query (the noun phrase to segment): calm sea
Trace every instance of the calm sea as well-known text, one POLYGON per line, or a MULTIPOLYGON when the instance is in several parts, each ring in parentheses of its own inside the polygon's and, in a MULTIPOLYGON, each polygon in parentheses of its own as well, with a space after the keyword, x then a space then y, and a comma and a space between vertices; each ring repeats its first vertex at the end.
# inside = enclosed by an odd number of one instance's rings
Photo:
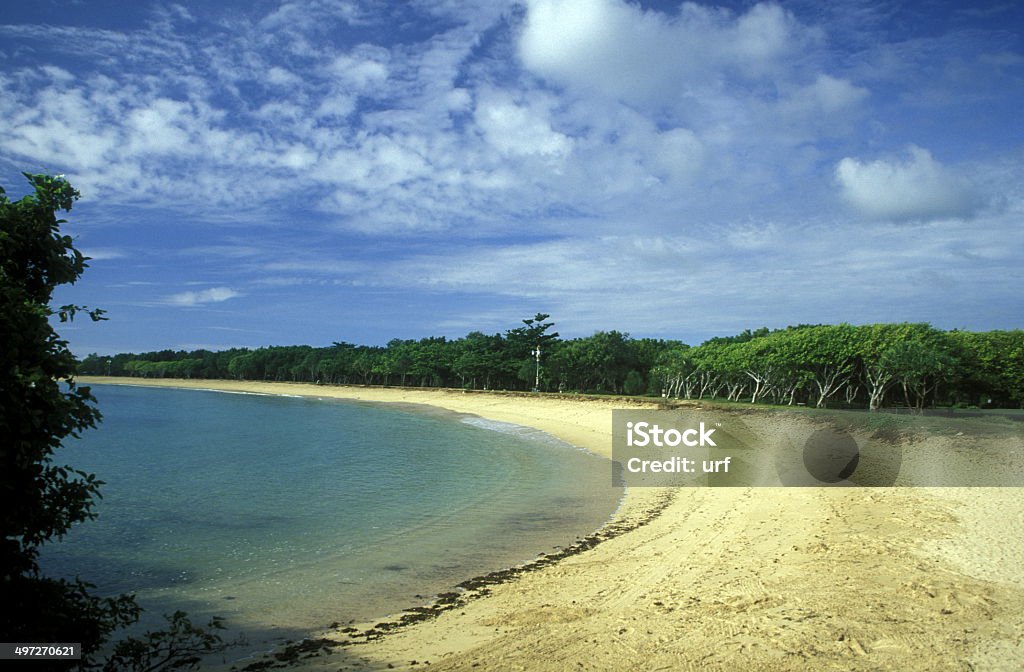
POLYGON ((184 608, 196 622, 223 615, 231 633, 244 632, 255 650, 339 622, 374 618, 418 604, 471 576, 526 561, 593 531, 613 513, 622 492, 609 486, 607 462, 535 430, 412 406, 402 407, 302 398, 103 385, 93 387, 105 420, 59 453, 60 458, 105 480, 98 519, 78 526, 61 543, 48 546, 41 563, 49 575, 81 576, 105 595, 133 591, 146 611, 145 625, 160 625, 159 615, 184 608))

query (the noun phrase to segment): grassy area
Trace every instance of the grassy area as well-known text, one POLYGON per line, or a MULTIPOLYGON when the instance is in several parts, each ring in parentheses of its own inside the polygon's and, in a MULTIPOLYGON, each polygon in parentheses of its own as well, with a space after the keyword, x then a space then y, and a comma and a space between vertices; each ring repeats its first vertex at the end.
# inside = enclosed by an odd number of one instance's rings
MULTIPOLYGON (((962 435, 981 438, 998 438, 1004 436, 1019 436, 1024 433, 1024 409, 925 409, 924 414, 918 414, 911 409, 899 408, 888 408, 873 412, 863 409, 842 409, 764 404, 754 404, 717 399, 711 400, 673 400, 660 400, 664 408, 701 408, 742 415, 768 412, 792 414, 808 420, 851 432, 884 435, 892 439, 903 437, 914 439, 930 436, 953 436, 962 435)), ((630 399, 642 400, 642 396, 630 399)))

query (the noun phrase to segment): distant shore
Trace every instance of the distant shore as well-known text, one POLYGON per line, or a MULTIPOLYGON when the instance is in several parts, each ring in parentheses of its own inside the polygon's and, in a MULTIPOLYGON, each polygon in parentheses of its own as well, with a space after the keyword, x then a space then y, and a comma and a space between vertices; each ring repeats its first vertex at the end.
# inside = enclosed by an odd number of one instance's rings
MULTIPOLYGON (((466 588, 486 595, 421 618, 407 618, 404 626, 367 623, 323 633, 331 649, 310 645, 319 655, 295 661, 293 669, 421 669, 428 661, 431 669, 682 669, 1015 670, 1024 667, 1024 506, 1018 488, 798 488, 668 489, 640 488, 631 490, 612 523, 624 531, 587 548, 486 586, 466 588)), ((519 396, 426 389, 341 387, 258 382, 80 377, 79 383, 133 384, 422 404, 537 428, 604 457, 611 456, 611 412, 626 401, 519 396)), ((795 431, 757 419, 759 433, 795 431)))
MULTIPOLYGON (((426 404, 455 412, 479 415, 490 419, 533 427, 604 457, 611 458, 610 411, 622 405, 611 400, 589 400, 585 405, 562 397, 554 400, 544 396, 537 397, 521 394, 515 396, 498 393, 465 393, 456 390, 425 388, 394 388, 318 385, 295 383, 219 380, 81 376, 76 379, 82 384, 108 384, 184 388, 345 399, 370 402, 426 404)), ((657 407, 653 399, 648 406, 657 407)))

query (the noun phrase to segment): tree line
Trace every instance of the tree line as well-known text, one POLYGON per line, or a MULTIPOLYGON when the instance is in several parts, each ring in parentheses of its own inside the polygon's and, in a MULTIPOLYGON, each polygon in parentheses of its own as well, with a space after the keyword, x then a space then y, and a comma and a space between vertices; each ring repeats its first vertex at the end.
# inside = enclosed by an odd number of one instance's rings
POLYGON ((282 346, 246 349, 147 352, 85 357, 79 369, 82 374, 118 376, 196 378, 504 390, 625 394, 691 399, 717 399, 790 405, 862 407, 874 410, 887 406, 904 406, 920 410, 927 406, 1024 407, 1024 330, 978 332, 943 331, 923 323, 800 325, 777 330, 764 328, 728 337, 717 337, 693 347, 679 341, 647 338, 636 339, 617 331, 600 331, 583 338, 561 339, 546 314, 538 314, 512 329, 491 335, 476 331, 457 339, 430 337, 417 340, 394 339, 383 347, 337 342, 328 347, 282 346))
POLYGON ((1024 407, 1024 334, 1023 330, 978 332, 938 330, 927 324, 897 323, 864 325, 803 325, 772 331, 763 329, 728 338, 714 338, 695 348, 680 346, 667 351, 655 368, 654 377, 665 382, 667 396, 691 399, 719 398, 790 405, 866 407, 874 411, 885 406, 905 406, 920 411, 926 406, 1024 407))

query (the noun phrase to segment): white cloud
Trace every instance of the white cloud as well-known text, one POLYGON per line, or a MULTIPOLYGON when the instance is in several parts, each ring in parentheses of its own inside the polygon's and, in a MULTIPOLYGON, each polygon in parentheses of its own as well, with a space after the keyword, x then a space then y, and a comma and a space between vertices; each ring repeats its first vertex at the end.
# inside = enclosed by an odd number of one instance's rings
POLYGON ((872 218, 899 220, 925 220, 947 218, 969 217, 977 211, 981 201, 966 181, 959 178, 933 158, 927 150, 911 145, 908 149, 908 156, 902 160, 878 160, 867 162, 848 157, 841 160, 835 168, 835 175, 844 198, 862 213, 872 218))
MULTIPOLYGON (((799 184, 800 199, 790 198, 791 211, 832 195, 830 179, 837 160, 860 149, 857 124, 876 97, 848 74, 828 73, 824 33, 775 3, 758 4, 740 12, 685 2, 673 11, 646 10, 621 0, 530 0, 525 16, 494 6, 472 10, 472 3, 420 7, 447 16, 443 32, 387 40, 386 30, 351 31, 359 37, 347 44, 323 39, 330 26, 378 21, 371 6, 355 14, 332 10, 331 3, 285 4, 264 22, 233 17, 216 36, 168 23, 153 33, 60 32, 73 45, 95 38, 95 49, 72 69, 46 65, 0 77, 0 143, 9 162, 40 161, 68 174, 89 198, 187 211, 190 216, 224 221, 243 207, 263 224, 289 220, 294 194, 302 194, 326 226, 375 233, 456 231, 469 236, 573 226, 549 214, 570 212, 586 218, 587 228, 607 232, 622 213, 644 213, 632 226, 662 233, 688 227, 711 212, 735 218, 799 184)), ((21 29, 14 34, 49 40, 46 32, 21 29)))
POLYGON ((368 45, 362 45, 349 53, 343 54, 334 58, 327 68, 328 72, 339 82, 344 84, 347 89, 355 91, 363 91, 382 84, 387 80, 389 73, 387 62, 390 53, 385 49, 368 45))
POLYGON ((333 92, 322 99, 316 109, 315 114, 317 118, 324 119, 336 118, 338 120, 343 120, 347 117, 355 110, 356 104, 355 98, 349 94, 338 92, 333 92))
POLYGON ((563 156, 571 152, 572 142, 567 136, 552 129, 544 104, 539 101, 519 105, 507 94, 495 91, 482 93, 476 105, 474 117, 488 142, 504 155, 539 155, 553 157, 563 156))
POLYGON ((141 154, 154 153, 189 153, 193 150, 188 126, 192 124, 195 118, 193 112, 187 104, 165 98, 157 98, 147 105, 132 110, 127 116, 127 131, 132 152, 141 154))
POLYGON ((792 16, 775 3, 759 3, 737 19, 734 26, 726 24, 724 31, 734 40, 721 46, 733 49, 737 59, 743 60, 749 68, 773 59, 796 47, 790 40, 799 35, 800 30, 792 16))
POLYGON ((81 253, 91 261, 98 261, 116 259, 125 257, 126 255, 122 250, 111 248, 87 248, 81 249, 81 253))
POLYGON ((301 78, 294 73, 280 66, 273 66, 266 72, 266 81, 277 86, 286 87, 292 87, 301 84, 301 78))
POLYGON ((611 0, 536 0, 529 3, 526 21, 519 45, 521 58, 528 67, 542 74, 563 80, 578 81, 592 85, 600 84, 596 70, 603 70, 611 82, 622 87, 624 77, 638 65, 645 65, 631 61, 652 61, 653 53, 642 53, 649 49, 653 50, 660 41, 663 28, 653 14, 645 14, 627 5, 611 0), (622 35, 629 32, 631 25, 635 25, 638 39, 645 32, 649 39, 624 42, 622 35), (640 49, 640 53, 630 53, 630 49, 640 49))
POLYGON ((222 302, 242 295, 240 293, 227 287, 214 287, 209 289, 194 291, 187 291, 171 295, 166 298, 166 302, 172 305, 188 307, 212 303, 222 302))
POLYGON ((652 146, 649 151, 650 163, 655 173, 672 182, 685 181, 691 179, 700 167, 704 157, 704 151, 701 143, 694 133, 684 128, 677 128, 658 133, 653 139, 652 146))
MULTIPOLYGON (((1015 301, 1021 244, 1008 242, 998 224, 950 221, 917 227, 894 227, 880 221, 855 228, 817 225, 795 226, 753 221, 712 227, 690 235, 643 236, 626 233, 628 227, 620 226, 621 235, 568 237, 543 242, 500 246, 486 245, 388 262, 361 274, 367 285, 409 291, 423 290, 515 299, 521 305, 541 305, 556 318, 563 333, 587 334, 595 326, 679 337, 680 332, 719 336, 765 325, 775 328, 803 322, 930 321, 945 328, 957 327, 953 315, 968 314, 979 296, 989 296, 995 313, 1003 301, 1015 301), (956 291, 944 291, 941 304, 929 301, 933 286, 907 281, 936 276, 953 279, 956 291), (807 283, 807 276, 829 277, 829 282, 807 283), (993 277, 1006 278, 993 284, 993 277)), ((515 309, 508 310, 507 323, 515 318, 515 309)), ((467 314, 463 323, 472 324, 472 314, 467 314)))
POLYGON ((812 84, 800 88, 792 97, 789 102, 789 106, 795 110, 821 114, 833 114, 847 110, 856 106, 863 102, 869 95, 868 89, 854 85, 850 81, 825 74, 820 74, 812 84))
MULTIPOLYGON (((540 230, 548 208, 600 217, 606 211, 647 211, 645 226, 692 206, 699 183, 771 182, 775 176, 752 169, 763 155, 778 161, 778 145, 814 142, 813 131, 786 136, 767 104, 719 80, 772 71, 812 33, 775 5, 758 6, 740 15, 686 4, 675 14, 645 12, 617 0, 595 0, 587 3, 542 1, 531 5, 522 31, 497 31, 494 46, 482 47, 482 36, 498 20, 519 20, 496 7, 482 8, 427 39, 380 44, 336 44, 323 40, 325 26, 357 19, 316 3, 303 18, 291 3, 267 19, 274 28, 234 17, 215 39, 165 21, 155 34, 103 35, 101 59, 122 68, 77 68, 74 81, 60 68, 34 71, 34 86, 19 86, 15 77, 2 82, 0 141, 8 155, 44 161, 68 174, 87 197, 122 204, 184 209, 193 217, 222 218, 241 206, 268 223, 290 216, 275 208, 299 192, 322 213, 326 224, 369 233, 452 230, 484 235, 526 220, 540 230), (564 96, 522 71, 511 52, 517 45, 557 82, 582 83, 581 95, 564 96), (662 99, 671 109, 665 118, 648 106, 620 101, 608 92, 636 100, 662 99), (151 36, 144 50, 125 49, 151 36), (767 123, 780 131, 764 134, 767 123)), ((856 98, 856 87, 840 79, 792 75, 809 90, 802 96, 824 101, 814 111, 856 98)), ((756 195, 752 184, 741 184, 736 191, 756 195)), ((810 128, 805 115, 788 126, 810 128)))
POLYGON ((870 94, 866 88, 856 86, 846 80, 833 77, 824 74, 819 76, 813 85, 809 88, 809 92, 823 111, 832 112, 850 107, 863 101, 870 94))
POLYGON ((715 82, 722 70, 730 70, 746 76, 762 76, 774 70, 780 58, 820 38, 818 32, 800 25, 789 12, 774 4, 757 4, 739 17, 725 10, 685 3, 674 17, 658 11, 647 11, 621 0, 529 0, 527 17, 519 40, 519 54, 524 66, 561 84, 577 85, 627 100, 671 100, 687 93, 689 88, 715 82))

